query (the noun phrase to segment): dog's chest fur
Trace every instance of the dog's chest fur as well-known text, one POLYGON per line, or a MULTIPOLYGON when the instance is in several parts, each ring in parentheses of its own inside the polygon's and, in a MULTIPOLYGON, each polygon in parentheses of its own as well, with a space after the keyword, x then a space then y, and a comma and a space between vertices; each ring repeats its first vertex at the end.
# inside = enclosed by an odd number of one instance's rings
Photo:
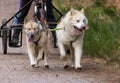
POLYGON ((33 45, 37 48, 39 49, 47 45, 47 36, 44 31, 43 33, 42 31, 41 35, 37 36, 39 35, 34 36, 37 37, 34 39, 36 40, 32 42, 28 41, 29 38, 27 36, 27 44, 29 45, 33 45))

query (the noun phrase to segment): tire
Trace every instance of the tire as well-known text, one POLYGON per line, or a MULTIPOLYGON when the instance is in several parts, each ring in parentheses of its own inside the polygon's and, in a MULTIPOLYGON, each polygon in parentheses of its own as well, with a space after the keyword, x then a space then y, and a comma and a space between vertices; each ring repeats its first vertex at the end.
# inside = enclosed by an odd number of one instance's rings
POLYGON ((2 37, 1 32, 1 28, 0 31, 0 37, 2 37))
MULTIPOLYGON (((2 33, 2 48, 3 54, 7 54, 7 28, 6 30, 7 26, 6 24, 3 28, 2 33)), ((8 20, 4 19, 2 20, 2 24, 3 24, 8 20)))

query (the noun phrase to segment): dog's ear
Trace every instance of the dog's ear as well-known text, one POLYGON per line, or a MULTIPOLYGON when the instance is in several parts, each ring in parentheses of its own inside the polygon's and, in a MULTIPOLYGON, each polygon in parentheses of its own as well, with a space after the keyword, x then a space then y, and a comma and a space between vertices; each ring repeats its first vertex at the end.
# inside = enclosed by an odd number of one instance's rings
POLYGON ((24 20, 24 24, 26 24, 28 22, 28 18, 25 18, 24 20))
POLYGON ((83 15, 84 13, 84 9, 83 7, 80 11, 83 15))
POLYGON ((37 23, 38 22, 38 18, 36 17, 34 17, 33 20, 37 23))
POLYGON ((71 8, 70 12, 70 16, 71 15, 75 14, 75 9, 71 8))
POLYGON ((71 8, 71 9, 65 16, 67 17, 73 15, 75 13, 75 9, 71 8))

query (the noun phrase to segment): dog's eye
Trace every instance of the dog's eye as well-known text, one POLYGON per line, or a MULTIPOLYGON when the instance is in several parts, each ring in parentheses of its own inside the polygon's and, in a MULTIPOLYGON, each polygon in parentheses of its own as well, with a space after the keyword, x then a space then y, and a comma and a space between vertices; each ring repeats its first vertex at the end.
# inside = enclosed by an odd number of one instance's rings
POLYGON ((80 20, 76 20, 76 22, 80 22, 80 20))
POLYGON ((83 23, 86 23, 86 20, 84 18, 83 23))
POLYGON ((32 30, 30 28, 27 30, 32 30))
POLYGON ((36 28, 33 28, 33 30, 36 30, 36 28))

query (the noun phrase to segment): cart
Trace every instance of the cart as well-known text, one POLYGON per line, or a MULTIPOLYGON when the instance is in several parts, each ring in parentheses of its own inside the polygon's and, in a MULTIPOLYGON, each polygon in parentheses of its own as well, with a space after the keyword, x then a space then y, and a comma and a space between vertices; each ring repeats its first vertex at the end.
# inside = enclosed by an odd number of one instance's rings
POLYGON ((38 21, 43 23, 44 25, 49 24, 53 24, 51 23, 56 24, 57 24, 57 23, 60 19, 62 17, 62 13, 57 9, 56 8, 56 7, 52 5, 49 1, 49 0, 48 1, 49 5, 53 7, 54 11, 56 11, 59 16, 58 17, 56 21, 57 22, 47 22, 46 20, 47 18, 46 14, 47 16, 46 2, 42 0, 30 0, 27 4, 16 13, 10 18, 7 20, 8 19, 3 19, 2 22, 2 26, 0 28, 0 35, 2 39, 2 50, 3 54, 7 54, 8 46, 10 47, 17 48, 22 46, 22 31, 24 23, 19 24, 15 25, 13 24, 8 27, 7 24, 11 22, 10 21, 14 19, 15 16, 19 21, 19 17, 18 19, 17 14, 18 14, 26 8, 26 6, 27 6, 32 2, 36 3, 34 5, 34 16, 38 18, 38 21), (21 33, 20 32, 19 44, 17 45, 13 45, 10 43, 12 40, 12 36, 13 30, 14 28, 22 30, 20 31, 21 33), (42 21, 41 19, 42 17, 42 21))

